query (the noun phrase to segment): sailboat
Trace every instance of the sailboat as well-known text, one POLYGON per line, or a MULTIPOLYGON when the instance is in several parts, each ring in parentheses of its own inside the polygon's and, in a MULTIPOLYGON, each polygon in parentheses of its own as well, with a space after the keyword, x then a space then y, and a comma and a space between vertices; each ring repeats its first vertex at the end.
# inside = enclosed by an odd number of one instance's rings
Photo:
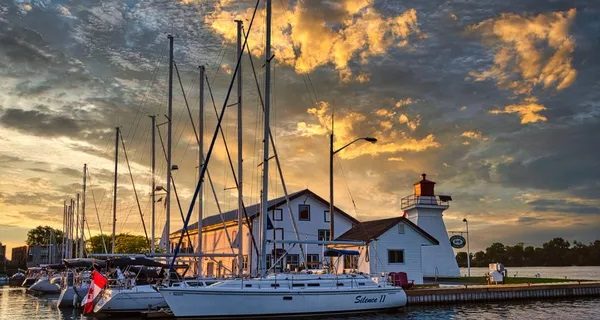
MULTIPOLYGON (((250 279, 238 278, 221 281, 207 287, 184 287, 172 286, 159 289, 174 316, 179 317, 240 317, 238 318, 265 316, 305 316, 319 314, 370 312, 377 310, 395 309, 406 305, 407 297, 402 288, 388 284, 384 277, 373 279, 369 275, 351 274, 311 274, 295 273, 267 274, 266 261, 266 234, 267 226, 269 155, 270 70, 271 50, 270 40, 271 20, 271 0, 266 0, 266 25, 264 119, 261 208, 260 217, 261 226, 260 261, 260 277, 250 279)), ((182 233, 186 229, 202 180, 202 175, 195 192, 182 233)), ((216 131, 207 155, 208 160, 215 142, 216 131)), ((241 56, 238 56, 235 75, 239 67, 241 56)), ((254 15, 249 25, 251 30, 254 15)), ((176 247, 176 254, 182 241, 176 247)))

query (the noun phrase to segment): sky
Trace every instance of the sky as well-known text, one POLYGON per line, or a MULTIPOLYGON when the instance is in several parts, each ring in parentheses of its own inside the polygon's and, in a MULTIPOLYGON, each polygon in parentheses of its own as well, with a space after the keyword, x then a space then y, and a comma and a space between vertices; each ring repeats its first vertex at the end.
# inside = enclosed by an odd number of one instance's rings
MULTIPOLYGON (((335 201, 345 212, 364 220, 401 215, 400 199, 412 193, 412 185, 424 173, 436 183, 436 193, 452 195, 453 201, 443 217, 449 231, 464 231, 463 217, 469 220, 471 248, 479 250, 496 241, 511 244, 540 245, 556 236, 588 243, 600 238, 600 152, 597 147, 600 130, 600 19, 600 4, 590 1, 293 1, 273 1, 272 111, 270 120, 287 187, 290 192, 308 188, 328 199, 328 138, 334 113, 336 148, 358 137, 374 136, 378 143, 356 143, 335 156, 335 201)), ((174 175, 183 211, 187 211, 196 182, 198 150, 195 133, 185 105, 187 99, 194 124, 198 125, 198 65, 205 65, 213 99, 207 86, 204 141, 209 144, 216 127, 215 108, 222 108, 236 62, 236 19, 242 19, 252 57, 242 57, 243 112, 244 203, 259 202, 262 119, 257 85, 264 90, 264 3, 251 24, 254 1, 136 1, 0 0, 0 242, 12 247, 23 244, 28 230, 40 224, 62 228, 63 204, 82 192, 83 164, 88 164, 86 236, 111 230, 115 127, 120 127, 123 139, 119 149, 117 232, 145 233, 133 192, 132 176, 147 230, 150 226, 151 136, 150 114, 161 124, 167 120, 168 33, 174 35, 174 58, 182 83, 175 74, 173 122, 173 161, 179 168, 174 175)), ((227 106, 222 126, 227 148, 219 134, 208 166, 215 192, 206 187, 205 210, 210 214, 228 210, 237 207, 237 193, 225 149, 237 167, 237 108, 227 106)), ((164 152, 157 141, 157 177, 160 185, 166 185, 164 152)), ((270 177, 270 197, 284 195, 273 161, 270 177)), ((171 222, 173 231, 182 225, 177 203, 173 201, 171 222)), ((165 223, 164 200, 157 205, 157 235, 165 223)), ((166 125, 160 125, 161 138, 166 139, 166 125)), ((228 105, 237 99, 234 91, 228 105)))

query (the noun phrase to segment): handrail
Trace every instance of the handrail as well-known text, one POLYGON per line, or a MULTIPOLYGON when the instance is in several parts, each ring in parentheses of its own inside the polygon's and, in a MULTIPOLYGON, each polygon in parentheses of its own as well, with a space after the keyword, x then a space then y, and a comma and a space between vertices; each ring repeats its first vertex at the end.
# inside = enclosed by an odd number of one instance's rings
POLYGON ((449 201, 444 201, 438 196, 427 196, 409 195, 401 199, 401 207, 402 209, 413 206, 418 205, 430 205, 441 206, 447 208, 449 207, 449 201))

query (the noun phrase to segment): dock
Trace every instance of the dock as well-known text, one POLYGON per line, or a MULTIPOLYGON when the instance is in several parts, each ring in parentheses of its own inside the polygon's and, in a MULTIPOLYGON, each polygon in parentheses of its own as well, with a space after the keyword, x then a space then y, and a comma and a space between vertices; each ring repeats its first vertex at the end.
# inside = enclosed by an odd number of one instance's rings
POLYGON ((583 281, 579 282, 570 282, 543 284, 477 285, 464 285, 430 288, 418 288, 406 290, 408 301, 408 305, 433 304, 450 304, 460 302, 494 301, 503 300, 530 299, 562 298, 592 296, 600 296, 600 281, 592 281, 586 282, 583 281))

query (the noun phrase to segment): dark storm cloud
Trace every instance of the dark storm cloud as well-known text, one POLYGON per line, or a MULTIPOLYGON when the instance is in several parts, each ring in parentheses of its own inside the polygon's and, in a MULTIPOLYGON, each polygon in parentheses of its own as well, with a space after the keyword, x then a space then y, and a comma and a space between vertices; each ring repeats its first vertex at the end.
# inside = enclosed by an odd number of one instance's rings
POLYGON ((582 204, 562 199, 541 199, 532 201, 526 203, 530 206, 536 211, 549 212, 558 212, 570 214, 574 214, 595 215, 600 214, 600 208, 596 206, 582 204))
POLYGON ((36 135, 45 136, 70 136, 78 134, 81 130, 78 121, 72 118, 50 112, 46 106, 37 106, 32 110, 25 110, 12 108, 4 109, 0 117, 0 123, 7 127, 13 128, 25 132, 36 135))

